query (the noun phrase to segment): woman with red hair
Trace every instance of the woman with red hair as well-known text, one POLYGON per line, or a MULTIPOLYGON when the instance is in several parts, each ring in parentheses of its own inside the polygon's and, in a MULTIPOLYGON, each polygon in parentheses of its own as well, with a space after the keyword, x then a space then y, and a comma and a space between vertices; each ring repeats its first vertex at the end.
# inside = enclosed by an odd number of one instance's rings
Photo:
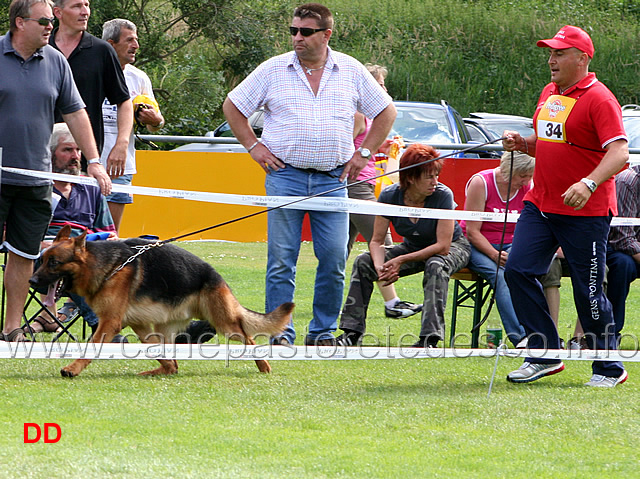
MULTIPOLYGON (((380 281, 384 284, 392 284, 401 277, 422 272, 424 276, 423 282, 424 298, 421 329, 415 347, 435 347, 439 341, 444 339, 444 316, 450 275, 467 265, 470 253, 470 246, 456 220, 442 219, 387 216, 376 216, 372 238, 369 245, 370 252, 359 255, 355 260, 347 299, 342 311, 340 327, 345 333, 337 338, 338 345, 356 345, 365 331, 367 310, 375 282, 380 281), (401 244, 388 246, 383 245, 390 222, 398 234, 402 235, 404 240, 401 244)), ((444 162, 435 149, 428 145, 411 144, 400 159, 401 169, 399 183, 388 187, 381 192, 378 201, 382 203, 417 208, 454 209, 455 205, 452 191, 437 180, 444 162)))

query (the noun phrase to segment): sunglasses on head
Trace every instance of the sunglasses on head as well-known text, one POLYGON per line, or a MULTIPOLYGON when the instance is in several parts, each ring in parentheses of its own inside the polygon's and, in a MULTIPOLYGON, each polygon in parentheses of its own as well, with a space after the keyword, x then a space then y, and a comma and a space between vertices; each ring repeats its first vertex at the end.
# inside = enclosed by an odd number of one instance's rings
POLYGON ((55 17, 50 18, 46 17, 42 17, 37 19, 24 17, 23 19, 25 20, 36 21, 39 25, 47 27, 50 23, 52 26, 55 20, 55 17))
POLYGON ((318 29, 310 28, 300 28, 291 26, 289 29, 292 36, 296 36, 299 31, 303 37, 307 37, 312 35, 318 32, 327 30, 327 28, 316 28, 318 29))

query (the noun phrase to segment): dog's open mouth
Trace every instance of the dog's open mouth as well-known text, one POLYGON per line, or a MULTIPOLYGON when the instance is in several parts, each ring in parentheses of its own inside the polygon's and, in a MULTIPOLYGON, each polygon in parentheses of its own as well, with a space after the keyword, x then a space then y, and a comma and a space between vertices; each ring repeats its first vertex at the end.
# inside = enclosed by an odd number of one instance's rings
POLYGON ((49 285, 46 296, 42 302, 47 306, 54 306, 64 290, 66 285, 66 281, 64 277, 62 277, 50 285, 49 285))

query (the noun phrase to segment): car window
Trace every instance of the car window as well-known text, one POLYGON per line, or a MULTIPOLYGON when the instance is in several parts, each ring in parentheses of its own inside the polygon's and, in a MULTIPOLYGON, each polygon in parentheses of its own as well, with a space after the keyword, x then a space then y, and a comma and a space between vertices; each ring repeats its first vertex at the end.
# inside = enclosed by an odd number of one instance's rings
POLYGON ((516 131, 523 137, 527 137, 534 133, 533 127, 527 123, 521 122, 515 122, 506 121, 502 122, 492 122, 488 124, 485 124, 485 126, 493 136, 493 138, 501 138, 505 130, 509 130, 516 131))
POLYGON ((627 135, 630 148, 640 148, 640 117, 624 117, 623 120, 624 127, 627 135))
POLYGON ((413 142, 428 143, 453 143, 453 137, 449 129, 446 113, 443 109, 435 108, 429 108, 407 107, 401 106, 397 108, 397 116, 392 128, 391 135, 400 135, 406 140, 413 142))
POLYGON ((489 141, 484 134, 477 126, 473 124, 467 123, 466 126, 469 133, 472 141, 483 143, 489 141))
MULTIPOLYGON (((253 113, 249 118, 249 122, 257 138, 260 138, 262 134, 263 128, 264 110, 258 110, 253 113)), ((225 121, 219 126, 214 130, 213 137, 235 137, 227 121, 225 121)))
POLYGON ((457 130, 458 130, 458 135, 460 139, 460 142, 465 143, 469 142, 470 136, 462 118, 456 111, 453 112, 457 130))

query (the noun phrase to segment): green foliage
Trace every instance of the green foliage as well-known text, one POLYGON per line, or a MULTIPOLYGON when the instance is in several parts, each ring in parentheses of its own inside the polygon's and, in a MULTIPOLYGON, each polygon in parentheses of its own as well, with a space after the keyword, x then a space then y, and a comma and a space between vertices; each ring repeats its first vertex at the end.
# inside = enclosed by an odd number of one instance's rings
POLYGON ((618 2, 559 2, 543 5, 537 0, 422 1, 412 0, 378 2, 374 10, 369 0, 339 0, 331 4, 338 20, 332 41, 333 47, 351 54, 363 62, 371 61, 389 66, 389 73, 386 83, 393 98, 420 101, 447 100, 463 114, 473 111, 489 111, 531 115, 540 90, 550 80, 545 51, 535 46, 537 39, 551 37, 564 24, 578 24, 590 33, 596 46, 596 55, 591 67, 617 96, 622 104, 637 102, 638 55, 640 48, 637 18, 626 14, 632 6, 618 2))
POLYGON ((162 134, 177 135, 201 135, 210 128, 211 122, 215 116, 226 94, 226 90, 222 72, 215 68, 215 62, 211 57, 211 53, 205 49, 188 47, 176 53, 168 60, 160 64, 152 64, 145 70, 152 82, 157 97, 164 116, 169 119, 162 134))
MULTIPOLYGON (((488 111, 530 115, 543 85, 548 82, 547 52, 535 46, 538 39, 551 37, 564 23, 578 25, 590 32, 597 52, 590 68, 617 96, 621 104, 640 103, 638 90, 640 42, 640 2, 633 0, 578 0, 551 3, 531 0, 333 0, 327 3, 337 20, 330 46, 362 61, 383 64, 389 68, 387 83, 390 94, 397 100, 432 101, 446 100, 463 114, 475 111, 488 111)), ((290 37, 286 31, 295 2, 291 0, 257 0, 250 3, 233 0, 93 0, 90 32, 100 36, 102 22, 113 17, 126 17, 138 25, 141 44, 137 64, 153 76, 167 122, 163 133, 202 135, 223 120, 220 107, 225 94, 260 63, 273 55, 290 50, 290 37)), ((10 0, 0 0, 0 12, 7 11, 10 0)))

